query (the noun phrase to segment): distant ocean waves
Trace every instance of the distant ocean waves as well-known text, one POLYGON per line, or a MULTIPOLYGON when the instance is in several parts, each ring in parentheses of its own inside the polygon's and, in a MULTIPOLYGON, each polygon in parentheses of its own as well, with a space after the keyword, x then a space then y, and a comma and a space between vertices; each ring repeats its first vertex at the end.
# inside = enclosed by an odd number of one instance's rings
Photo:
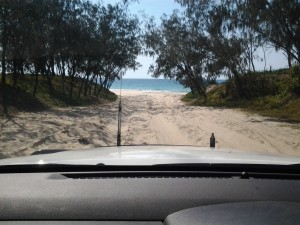
MULTIPOLYGON (((122 89, 125 90, 132 90, 147 91, 151 91, 156 92, 154 91, 165 92, 181 92, 186 93, 190 92, 190 88, 185 88, 176 81, 175 80, 159 79, 123 79, 122 82, 122 89)), ((111 87, 111 89, 120 89, 121 85, 121 81, 117 80, 116 80, 111 87)), ((223 82, 221 80, 217 82, 223 82)))
MULTIPOLYGON (((186 88, 185 88, 177 82, 173 80, 161 79, 123 79, 122 82, 122 89, 125 90, 130 90, 151 91, 156 91, 177 92, 186 92, 186 93, 190 91, 190 89, 186 88)), ((121 85, 121 81, 117 80, 116 80, 111 87, 111 89, 120 89, 121 85)))

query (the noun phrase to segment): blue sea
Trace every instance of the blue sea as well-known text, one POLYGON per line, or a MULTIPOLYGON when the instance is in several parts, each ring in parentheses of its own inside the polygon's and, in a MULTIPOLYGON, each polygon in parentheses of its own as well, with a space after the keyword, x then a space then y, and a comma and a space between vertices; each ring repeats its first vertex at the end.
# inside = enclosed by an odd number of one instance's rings
MULTIPOLYGON (((125 90, 130 90, 149 91, 153 91, 153 92, 157 91, 162 92, 160 91, 167 92, 181 92, 186 93, 190 92, 190 88, 185 88, 175 80, 161 79, 123 79, 122 82, 122 89, 125 90)), ((120 80, 116 80, 112 85, 110 89, 113 90, 119 90, 121 86, 121 82, 120 80)), ((222 82, 224 80, 218 80, 218 82, 222 82)))
MULTIPOLYGON (((150 91, 154 91, 175 92, 183 92, 187 93, 191 90, 189 88, 185 88, 177 82, 175 80, 161 79, 123 79, 122 82, 122 89, 125 90, 131 90, 150 91)), ((117 80, 112 84, 111 89, 120 89, 121 85, 121 80, 117 80)))

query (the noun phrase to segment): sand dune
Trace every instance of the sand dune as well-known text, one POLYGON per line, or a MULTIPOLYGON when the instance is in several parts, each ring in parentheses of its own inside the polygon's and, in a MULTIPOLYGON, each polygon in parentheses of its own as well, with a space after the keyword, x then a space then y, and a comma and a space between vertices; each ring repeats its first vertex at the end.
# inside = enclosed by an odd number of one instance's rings
MULTIPOLYGON (((180 101, 181 94, 177 93, 123 91, 122 98, 123 105, 122 124, 122 144, 128 145, 137 144, 156 144, 187 145, 208 146, 210 134, 214 131, 217 141, 217 149, 222 147, 238 149, 244 151, 257 151, 295 155, 300 155, 300 132, 299 125, 296 125, 273 121, 268 118, 247 114, 237 110, 187 106, 180 101)), ((54 109, 38 113, 22 113, 10 120, 0 118, 0 158, 27 155, 37 150, 62 148, 67 149, 77 149, 116 145, 118 102, 99 106, 75 107, 54 109)))

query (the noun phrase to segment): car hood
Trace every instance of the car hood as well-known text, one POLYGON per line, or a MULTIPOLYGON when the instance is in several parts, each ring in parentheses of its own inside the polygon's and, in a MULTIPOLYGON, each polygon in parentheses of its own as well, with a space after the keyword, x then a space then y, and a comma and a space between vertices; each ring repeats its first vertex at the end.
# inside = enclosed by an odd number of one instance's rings
POLYGON ((300 157, 272 155, 258 152, 246 152, 229 149, 218 149, 201 147, 185 146, 123 146, 121 147, 99 147, 101 148, 64 151, 57 150, 53 151, 54 153, 44 154, 48 152, 46 150, 42 154, 20 157, 4 159, 0 160, 0 165, 13 165, 36 164, 61 164, 84 165, 95 165, 99 164, 112 165, 147 165, 170 164, 208 163, 221 164, 270 164, 287 165, 300 163, 300 157))

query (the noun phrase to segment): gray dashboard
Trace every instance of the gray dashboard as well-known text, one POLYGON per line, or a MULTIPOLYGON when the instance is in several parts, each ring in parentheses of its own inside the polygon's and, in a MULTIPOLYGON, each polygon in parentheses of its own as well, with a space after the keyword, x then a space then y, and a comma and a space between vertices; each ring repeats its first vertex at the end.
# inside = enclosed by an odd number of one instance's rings
POLYGON ((167 217, 166 224, 178 224, 171 218, 185 217, 182 215, 191 215, 181 212, 174 217, 174 213, 196 207, 197 215, 207 219, 210 212, 214 214, 222 215, 222 210, 229 207, 219 204, 236 203, 232 208, 232 215, 242 214, 244 205, 238 205, 244 202, 252 202, 251 209, 255 209, 255 202, 266 201, 269 207, 275 207, 271 213, 277 213, 281 207, 289 207, 300 215, 299 209, 300 195, 300 181, 296 179, 263 179, 255 178, 243 179, 236 177, 230 178, 208 177, 110 177, 90 179, 74 178, 71 173, 15 173, 9 174, 5 173, 0 175, 0 224, 21 224, 15 221, 31 221, 49 221, 45 224, 52 224, 62 220, 64 225, 68 221, 81 221, 80 224, 99 224, 103 225, 118 224, 125 225, 129 224, 146 225, 162 224, 167 217), (83 221, 92 221, 91 223, 83 221))

